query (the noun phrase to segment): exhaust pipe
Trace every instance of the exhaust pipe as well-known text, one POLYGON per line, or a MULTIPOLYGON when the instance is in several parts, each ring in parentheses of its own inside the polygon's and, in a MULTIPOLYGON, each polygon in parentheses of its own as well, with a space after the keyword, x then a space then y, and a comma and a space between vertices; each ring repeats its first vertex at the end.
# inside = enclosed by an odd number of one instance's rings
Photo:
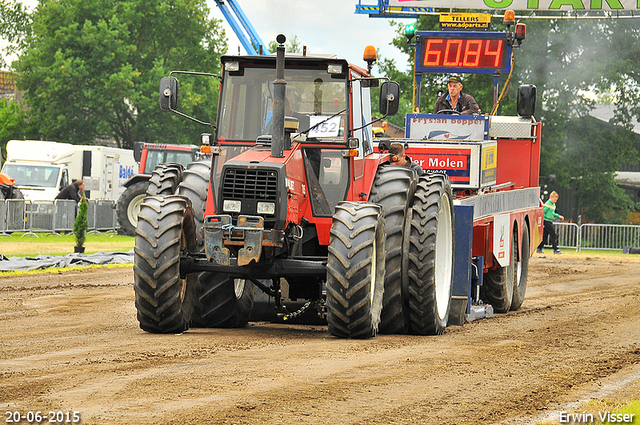
POLYGON ((285 58, 285 44, 286 38, 283 34, 279 34, 276 38, 278 45, 276 55, 276 78, 274 81, 274 90, 273 111, 272 122, 273 120, 272 132, 271 157, 284 157, 284 126, 285 108, 286 82, 284 78, 285 58))

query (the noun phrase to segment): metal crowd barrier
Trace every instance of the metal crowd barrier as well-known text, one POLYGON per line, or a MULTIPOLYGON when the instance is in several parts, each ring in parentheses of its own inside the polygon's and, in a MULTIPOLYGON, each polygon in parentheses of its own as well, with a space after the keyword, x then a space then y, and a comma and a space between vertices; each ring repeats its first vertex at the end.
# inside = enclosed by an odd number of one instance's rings
POLYGON ((586 249, 591 248, 607 250, 620 250, 627 246, 636 247, 640 246, 640 226, 628 225, 613 225, 591 224, 583 224, 581 227, 581 243, 579 249, 586 249))
POLYGON ((7 204, 5 200, 1 200, 0 203, 0 235, 6 235, 7 210, 7 204))
POLYGON ((575 223, 563 223, 559 222, 554 224, 558 238, 558 246, 564 248, 574 248, 579 251, 580 241, 580 227, 575 223))
MULTIPOLYGON (((636 247, 640 246, 640 226, 636 225, 592 224, 583 224, 579 226, 574 223, 565 223, 559 222, 554 224, 558 238, 558 247, 563 248, 575 249, 578 252, 584 249, 615 250, 621 250, 626 246, 636 247)), ((545 247, 550 247, 550 245, 545 245, 545 247)))
MULTIPOLYGON (((55 234, 63 232, 72 232, 77 210, 77 203, 72 200, 36 201, 9 199, 11 200, 0 200, 0 235, 6 235, 15 232, 25 232, 23 236, 44 232, 55 234)), ((559 222, 554 224, 559 238, 558 247, 579 250, 586 249, 620 250, 628 246, 636 247, 640 246, 640 225, 583 224, 579 226, 574 223, 565 223, 559 222)), ((102 200, 89 200, 88 211, 89 231, 93 233, 102 232, 116 231, 118 227, 117 218, 114 201, 102 200)))
POLYGON ((19 231, 24 231, 26 227, 26 207, 27 201, 21 200, 9 199, 11 200, 5 200, 7 208, 6 217, 6 231, 7 233, 19 231))
MULTIPOLYGON (((0 234, 7 235, 16 232, 25 232, 22 236, 37 236, 37 233, 45 233, 57 234, 64 232, 72 233, 78 205, 72 200, 36 201, 11 199, 0 201, 0 234)), ((90 232, 111 231, 115 232, 118 226, 114 201, 103 200, 89 201, 87 214, 90 232)))

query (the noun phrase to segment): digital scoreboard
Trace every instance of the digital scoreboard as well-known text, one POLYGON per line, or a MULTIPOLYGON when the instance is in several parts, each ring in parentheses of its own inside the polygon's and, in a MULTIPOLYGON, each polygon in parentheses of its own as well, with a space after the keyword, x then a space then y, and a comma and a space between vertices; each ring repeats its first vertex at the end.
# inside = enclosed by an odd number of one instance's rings
POLYGON ((511 65, 512 46, 507 37, 507 33, 485 32, 442 31, 444 32, 419 32, 416 47, 416 72, 421 73, 502 73, 509 72, 511 65))

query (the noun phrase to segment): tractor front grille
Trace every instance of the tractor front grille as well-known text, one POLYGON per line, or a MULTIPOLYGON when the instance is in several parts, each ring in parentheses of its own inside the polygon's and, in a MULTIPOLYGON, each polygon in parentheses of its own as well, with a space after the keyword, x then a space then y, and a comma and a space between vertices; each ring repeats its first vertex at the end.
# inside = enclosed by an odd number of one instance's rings
POLYGON ((277 198, 277 171, 273 170, 269 170, 228 168, 225 172, 222 187, 222 193, 223 199, 246 200, 267 201, 276 202, 277 198))

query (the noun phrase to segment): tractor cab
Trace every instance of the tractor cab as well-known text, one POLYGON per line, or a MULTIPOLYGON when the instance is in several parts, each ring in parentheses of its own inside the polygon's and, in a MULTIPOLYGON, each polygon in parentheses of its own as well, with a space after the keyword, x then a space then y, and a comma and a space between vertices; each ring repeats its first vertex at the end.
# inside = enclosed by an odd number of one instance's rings
MULTIPOLYGON (((213 156, 211 178, 212 202, 207 208, 206 215, 230 215, 233 224, 241 214, 263 216, 265 227, 283 229, 290 222, 298 224, 304 215, 312 222, 318 217, 330 218, 336 205, 349 197, 348 192, 353 189, 351 182, 364 175, 364 158, 374 152, 374 138, 372 126, 371 90, 378 88, 383 91, 382 113, 396 110, 399 99, 397 84, 389 82, 380 83, 379 78, 372 78, 367 70, 331 55, 305 56, 294 54, 285 56, 283 76, 277 76, 277 56, 223 56, 216 134, 203 136, 203 144, 210 144, 213 156), (279 99, 278 88, 283 88, 281 95, 279 99)), ((165 87, 161 87, 161 98, 166 88, 178 83, 165 79, 165 87)))

